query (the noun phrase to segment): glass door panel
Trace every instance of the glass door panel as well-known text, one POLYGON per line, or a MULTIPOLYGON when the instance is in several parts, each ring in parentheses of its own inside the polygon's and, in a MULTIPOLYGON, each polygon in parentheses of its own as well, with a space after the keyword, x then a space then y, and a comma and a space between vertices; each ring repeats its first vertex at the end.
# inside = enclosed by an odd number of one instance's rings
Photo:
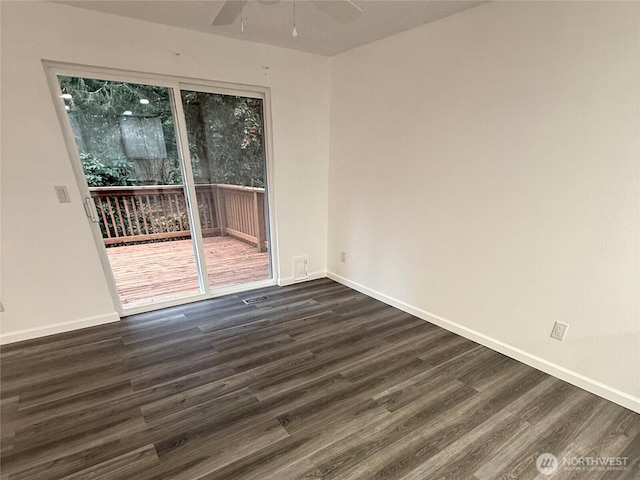
POLYGON ((170 88, 132 83, 63 76, 58 79, 91 196, 96 206, 97 218, 123 309, 202 294, 199 281, 194 242, 192 238, 181 158, 178 152, 170 88))
POLYGON ((204 254, 208 275, 208 283, 212 288, 249 283, 271 278, 268 227, 268 211, 266 199, 266 170, 264 132, 263 103, 261 99, 182 89, 181 96, 188 136, 188 140, 203 236, 204 254))

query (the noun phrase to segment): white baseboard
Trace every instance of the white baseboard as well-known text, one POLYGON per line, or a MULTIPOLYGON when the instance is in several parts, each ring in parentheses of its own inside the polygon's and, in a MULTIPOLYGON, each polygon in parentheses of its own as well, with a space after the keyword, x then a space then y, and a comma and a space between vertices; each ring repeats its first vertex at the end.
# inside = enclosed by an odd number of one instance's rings
POLYGON ((277 283, 279 287, 280 286, 284 286, 291 285, 295 283, 300 283, 327 277, 327 272, 323 270, 324 271, 319 271, 308 274, 306 278, 298 280, 293 277, 283 278, 279 279, 277 283))
POLYGON ((109 314, 89 317, 78 320, 50 325, 43 327, 32 328, 9 333, 0 334, 0 344, 7 344, 46 336, 94 326, 115 322, 121 320, 117 312, 113 312, 109 314))
POLYGON ((569 383, 613 402, 640 414, 640 399, 629 394, 561 366, 520 349, 436 315, 391 297, 334 273, 327 271, 327 276, 333 280, 378 300, 445 329, 519 361, 569 383))

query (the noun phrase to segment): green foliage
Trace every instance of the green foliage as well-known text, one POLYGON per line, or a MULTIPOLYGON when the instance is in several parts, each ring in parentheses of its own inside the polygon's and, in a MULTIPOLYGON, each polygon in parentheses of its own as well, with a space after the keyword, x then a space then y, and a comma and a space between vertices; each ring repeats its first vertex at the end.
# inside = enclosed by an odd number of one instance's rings
POLYGON ((125 159, 118 159, 113 161, 108 165, 106 165, 89 153, 82 153, 80 155, 87 182, 90 187, 137 185, 133 179, 133 168, 130 162, 125 159))
POLYGON ((190 91, 182 91, 182 98, 188 129, 190 152, 193 164, 197 167, 198 173, 194 173, 197 183, 224 183, 249 186, 264 187, 265 171, 262 108, 262 101, 258 99, 190 91))
MULTIPOLYGON (((128 185, 151 183, 180 184, 182 180, 169 88, 102 80, 65 77, 59 77, 62 92, 72 95, 66 102, 88 181, 91 186, 128 185), (159 117, 166 150, 166 159, 154 159, 155 170, 148 168, 150 159, 135 159, 127 157, 121 129, 121 120, 125 111, 133 117, 159 117), (148 102, 140 103, 141 98, 148 102)), ((187 125, 189 149, 196 183, 223 183, 264 187, 265 167, 262 108, 262 101, 258 99, 191 91, 181 91, 187 125)))
POLYGON ((88 159, 83 163, 87 177, 94 174, 94 170, 105 171, 98 176, 105 182, 109 182, 109 174, 114 174, 114 183, 105 183, 92 185, 97 186, 156 183, 165 184, 180 184, 182 180, 169 93, 167 88, 147 85, 71 77, 59 77, 62 93, 72 95, 66 102, 80 154, 88 159), (149 118, 158 117, 166 150, 166 158, 159 161, 166 167, 147 178, 141 178, 142 172, 135 168, 135 159, 127 157, 120 122, 125 112, 130 112, 132 117, 136 116, 149 118), (117 175, 118 171, 126 171, 126 183, 117 175), (149 102, 143 104, 141 99, 149 102))
POLYGON ((247 149, 251 147, 262 148, 263 133, 262 110, 262 102, 256 99, 248 98, 234 97, 238 100, 234 109, 234 115, 235 119, 241 121, 243 126, 243 137, 241 145, 241 149, 247 149))
POLYGON ((130 110, 133 114, 148 115, 165 115, 171 112, 168 89, 163 87, 112 81, 72 77, 59 77, 62 93, 68 93, 72 95, 72 104, 83 116, 104 115, 114 117, 120 116, 125 111, 130 110), (149 104, 140 104, 139 99, 149 100, 149 104))

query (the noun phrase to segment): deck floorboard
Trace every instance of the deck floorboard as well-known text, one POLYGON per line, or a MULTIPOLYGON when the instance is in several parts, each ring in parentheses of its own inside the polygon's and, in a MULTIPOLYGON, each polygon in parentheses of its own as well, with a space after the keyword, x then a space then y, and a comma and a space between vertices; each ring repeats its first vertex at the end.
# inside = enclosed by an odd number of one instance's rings
MULTIPOLYGON (((107 252, 121 301, 125 308, 200 294, 193 247, 191 239, 183 240, 108 247, 107 252)), ((268 253, 259 253, 255 247, 229 236, 208 237, 203 240, 209 280, 209 285, 216 287, 236 285, 268 279, 270 274, 268 253)))

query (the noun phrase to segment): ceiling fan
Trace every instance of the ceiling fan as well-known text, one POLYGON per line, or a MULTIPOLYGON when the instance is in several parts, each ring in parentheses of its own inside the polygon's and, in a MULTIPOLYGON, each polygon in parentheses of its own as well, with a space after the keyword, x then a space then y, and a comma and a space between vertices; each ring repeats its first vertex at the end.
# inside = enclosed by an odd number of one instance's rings
MULTIPOLYGON (((362 9, 351 0, 335 0, 331 1, 315 0, 310 0, 310 3, 314 4, 317 8, 341 23, 348 23, 356 19, 363 11, 362 9)), ((248 0, 227 0, 217 15, 212 21, 212 25, 216 26, 229 25, 233 24, 240 15, 244 7, 248 0)), ((270 5, 277 3, 279 0, 258 0, 261 4, 270 5)))

